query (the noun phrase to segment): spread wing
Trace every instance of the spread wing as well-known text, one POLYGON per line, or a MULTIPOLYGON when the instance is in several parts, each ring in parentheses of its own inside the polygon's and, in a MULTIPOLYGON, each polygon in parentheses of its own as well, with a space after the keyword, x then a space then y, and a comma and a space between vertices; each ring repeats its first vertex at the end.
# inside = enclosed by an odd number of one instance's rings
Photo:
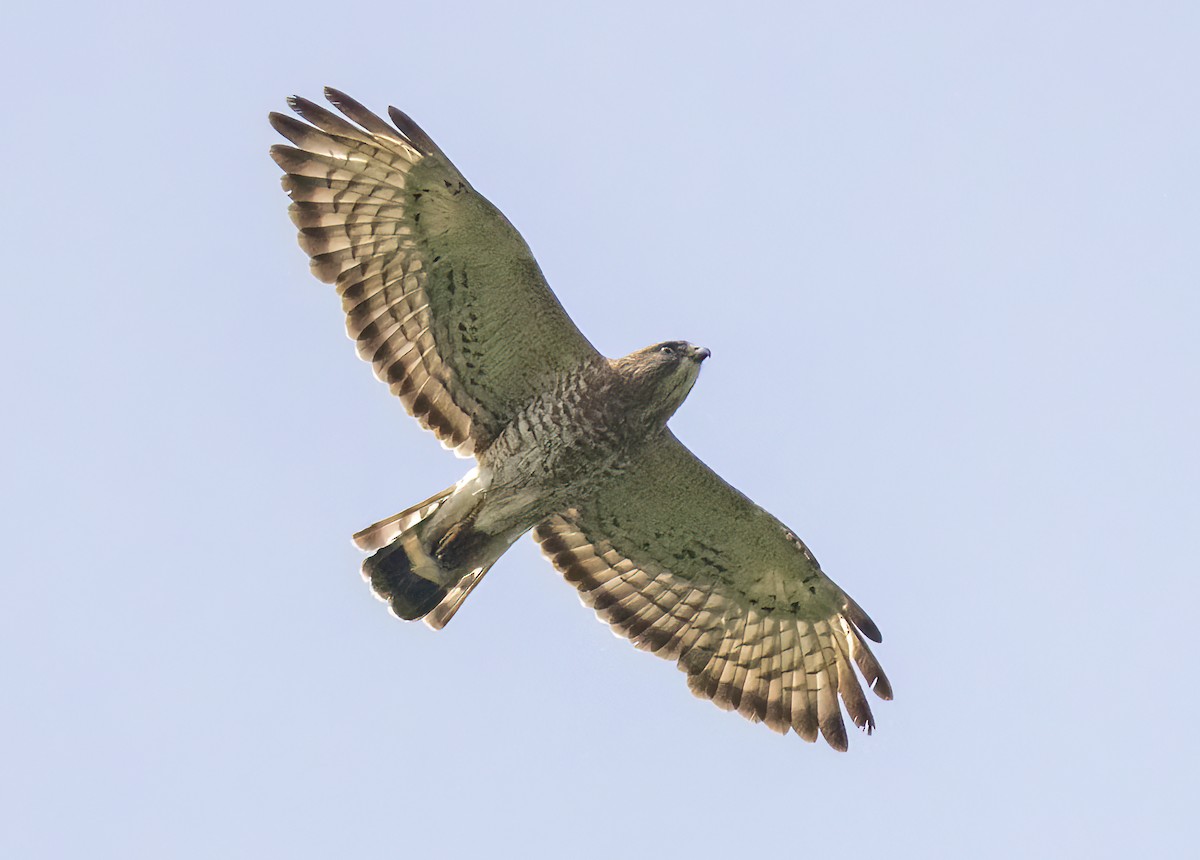
POLYGON ((417 419, 463 457, 484 449, 521 406, 543 390, 556 373, 600 358, 552 294, 528 246, 504 216, 468 184, 431 139, 401 111, 389 109, 395 128, 337 90, 326 89, 326 96, 351 122, 308 100, 294 97, 288 103, 307 123, 275 112, 270 115, 272 126, 295 145, 272 146, 271 156, 286 171, 282 184, 293 200, 289 210, 316 277, 337 286, 358 351, 417 419))
POLYGON ((838 696, 856 725, 871 732, 874 722, 854 666, 881 699, 891 699, 891 687, 863 637, 880 641, 878 630, 865 613, 823 573, 807 547, 780 522, 730 486, 667 432, 619 479, 585 504, 544 521, 533 533, 546 554, 602 619, 640 648, 677 661, 694 693, 784 734, 790 728, 806 740, 814 742, 819 731, 833 748, 844 750, 848 744, 838 696))

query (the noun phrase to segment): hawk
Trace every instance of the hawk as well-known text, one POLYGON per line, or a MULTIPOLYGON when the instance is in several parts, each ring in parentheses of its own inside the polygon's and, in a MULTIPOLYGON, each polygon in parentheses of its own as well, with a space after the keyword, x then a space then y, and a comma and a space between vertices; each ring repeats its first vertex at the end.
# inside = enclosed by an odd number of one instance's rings
POLYGON ((613 360, 602 356, 576 327, 549 288, 528 246, 507 219, 471 186, 431 138, 404 113, 389 107, 390 124, 341 92, 327 88, 324 94, 341 115, 297 96, 288 103, 301 120, 273 111, 270 124, 291 143, 270 149, 292 201, 289 210, 316 277, 337 287, 358 352, 417 420, 460 456, 476 458, 477 465, 455 485, 358 533, 353 541, 369 554, 361 569, 376 594, 403 620, 423 619, 436 630, 447 624, 494 563, 522 535, 530 530, 546 556, 604 621, 639 648, 677 662, 694 694, 776 730, 844 750, 848 739, 838 699, 856 725, 870 733, 874 721, 855 667, 878 697, 891 699, 891 687, 865 640, 881 641, 877 626, 825 573, 797 535, 715 474, 673 435, 666 423, 691 390, 710 351, 683 341, 665 341, 613 360))

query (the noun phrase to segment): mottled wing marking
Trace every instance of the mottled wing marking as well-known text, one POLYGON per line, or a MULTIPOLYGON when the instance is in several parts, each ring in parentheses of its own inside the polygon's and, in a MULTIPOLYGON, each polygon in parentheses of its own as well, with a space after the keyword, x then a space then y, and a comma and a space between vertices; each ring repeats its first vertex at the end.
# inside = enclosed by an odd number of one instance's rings
POLYGON ((390 109, 395 128, 344 94, 326 89, 326 96, 351 122, 310 101, 295 96, 288 103, 307 123, 275 112, 269 117, 274 128, 294 144, 273 146, 270 154, 285 172, 282 184, 293 200, 289 210, 317 278, 336 285, 357 350, 415 417, 447 446, 465 457, 484 449, 522 405, 546 388, 556 372, 599 358, 553 296, 526 244, 507 220, 468 184, 430 138, 403 113, 390 109))
POLYGON ((820 733, 833 748, 844 750, 848 743, 838 698, 856 725, 870 733, 875 723, 854 667, 880 698, 891 699, 891 686, 863 637, 880 638, 871 619, 823 574, 808 549, 783 525, 724 482, 669 434, 632 465, 628 473, 585 504, 544 521, 533 533, 545 553, 598 616, 637 647, 678 662, 695 694, 784 734, 791 729, 810 742, 820 733))

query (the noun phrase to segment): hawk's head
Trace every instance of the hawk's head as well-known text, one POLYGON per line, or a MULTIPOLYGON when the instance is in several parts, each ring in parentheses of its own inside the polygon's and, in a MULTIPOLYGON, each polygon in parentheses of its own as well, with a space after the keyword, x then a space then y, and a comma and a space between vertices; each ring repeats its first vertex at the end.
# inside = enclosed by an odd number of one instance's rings
POLYGON ((711 354, 709 350, 683 341, 668 341, 641 349, 613 362, 614 369, 626 380, 634 409, 652 421, 665 423, 682 403, 697 379, 701 363, 711 354))

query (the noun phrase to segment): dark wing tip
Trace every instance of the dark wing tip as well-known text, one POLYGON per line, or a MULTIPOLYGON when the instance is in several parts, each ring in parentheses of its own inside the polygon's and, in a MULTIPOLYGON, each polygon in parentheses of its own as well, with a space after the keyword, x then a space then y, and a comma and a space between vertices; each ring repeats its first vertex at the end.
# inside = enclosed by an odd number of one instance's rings
POLYGON ((296 148, 283 144, 274 144, 269 149, 269 153, 272 159, 284 170, 288 171, 297 154, 296 148))
POLYGON ((328 86, 323 89, 324 96, 327 100, 350 118, 355 119, 355 113, 371 113, 366 107, 356 100, 340 90, 328 86))
POLYGON ((878 643, 882 643, 882 636, 877 626, 867 614, 853 599, 846 595, 844 608, 848 619, 854 624, 857 629, 872 641, 878 643))
POLYGON ((833 715, 820 723, 820 733, 831 748, 839 752, 848 752, 848 738, 846 729, 839 710, 833 715))
POLYGON ((398 132, 382 119, 353 98, 332 87, 324 87, 324 93, 326 98, 344 115, 371 134, 380 136, 386 139, 399 140, 398 132))
POLYGON ((392 106, 388 106, 388 112, 389 116, 398 129, 403 133, 408 140, 426 155, 441 155, 440 150, 430 137, 407 114, 392 106))
POLYGON ((280 168, 289 173, 293 173, 301 169, 309 160, 309 154, 295 147, 284 144, 275 144, 270 147, 269 151, 270 155, 280 168))
POLYGON ((326 85, 323 89, 323 93, 327 100, 336 105, 342 102, 352 102, 356 104, 358 103, 341 91, 335 88, 326 85))
POLYGON ((307 99, 297 95, 293 95, 286 98, 288 106, 296 113, 303 117, 307 117, 310 112, 323 110, 320 106, 307 99))
POLYGON ((275 131, 293 143, 300 144, 303 137, 310 135, 313 131, 311 127, 292 116, 272 111, 268 115, 269 123, 275 131))

